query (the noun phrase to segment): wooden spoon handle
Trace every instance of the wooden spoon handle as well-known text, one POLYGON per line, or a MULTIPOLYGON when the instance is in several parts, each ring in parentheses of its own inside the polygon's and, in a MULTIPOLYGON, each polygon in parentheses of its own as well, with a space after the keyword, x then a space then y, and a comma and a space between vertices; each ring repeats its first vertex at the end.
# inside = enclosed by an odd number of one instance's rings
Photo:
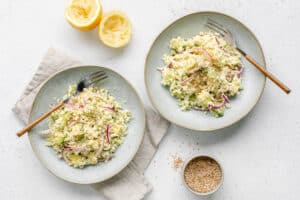
POLYGON ((252 58, 242 50, 238 48, 239 52, 252 64, 259 70, 267 77, 272 81, 286 93, 289 94, 291 91, 287 86, 278 79, 272 74, 266 70, 266 69, 261 66, 252 58))
POLYGON ((40 117, 31 123, 27 125, 24 129, 20 130, 17 134, 18 137, 20 137, 26 133, 28 131, 34 127, 38 124, 43 120, 48 117, 51 113, 57 110, 63 106, 64 104, 64 102, 61 102, 46 113, 44 114, 40 117))

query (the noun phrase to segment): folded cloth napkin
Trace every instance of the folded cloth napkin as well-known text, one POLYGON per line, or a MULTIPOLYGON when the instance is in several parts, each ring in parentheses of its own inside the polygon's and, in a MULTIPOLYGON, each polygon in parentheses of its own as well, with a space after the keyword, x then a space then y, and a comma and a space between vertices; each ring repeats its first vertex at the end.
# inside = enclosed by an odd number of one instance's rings
MULTIPOLYGON (((91 185, 93 187, 109 200, 141 200, 145 195, 151 191, 151 186, 145 178, 143 174, 155 153, 161 140, 166 133, 169 125, 169 123, 154 111, 150 108, 146 108, 146 130, 142 145, 131 163, 122 171, 120 173, 109 180, 102 183, 91 185)), ((40 88, 47 79, 52 76, 58 71, 80 65, 80 62, 71 58, 64 54, 52 48, 50 48, 45 55, 32 79, 21 96, 17 101, 12 111, 25 123, 28 123, 29 113, 34 99, 40 88)))

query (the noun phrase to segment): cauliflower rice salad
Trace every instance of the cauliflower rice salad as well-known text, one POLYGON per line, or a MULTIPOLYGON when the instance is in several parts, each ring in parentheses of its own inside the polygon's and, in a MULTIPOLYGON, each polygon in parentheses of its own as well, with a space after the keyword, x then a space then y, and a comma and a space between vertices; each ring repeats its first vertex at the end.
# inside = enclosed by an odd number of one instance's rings
POLYGON ((210 112, 214 116, 219 117, 224 115, 224 110, 230 106, 230 97, 236 96, 242 89, 242 70, 241 55, 235 47, 230 45, 217 33, 208 31, 210 32, 200 32, 200 34, 188 39, 184 39, 180 37, 174 38, 171 40, 169 46, 170 50, 169 54, 163 56, 163 59, 165 66, 161 68, 158 68, 162 75, 161 84, 169 88, 171 95, 177 98, 179 106, 183 110, 188 110, 193 109, 210 112))
MULTIPOLYGON (((93 165, 101 162, 110 160, 118 147, 123 141, 127 128, 127 124, 131 118, 130 111, 122 109, 118 102, 111 96, 107 90, 94 87, 84 89, 84 91, 75 96, 71 97, 69 101, 60 109, 52 113, 49 122, 49 129, 44 131, 43 132, 46 138, 46 145, 53 148, 60 158, 64 159, 70 166, 81 168, 87 165, 93 165)), ((76 91, 76 86, 72 84, 64 98, 70 97, 76 91)))

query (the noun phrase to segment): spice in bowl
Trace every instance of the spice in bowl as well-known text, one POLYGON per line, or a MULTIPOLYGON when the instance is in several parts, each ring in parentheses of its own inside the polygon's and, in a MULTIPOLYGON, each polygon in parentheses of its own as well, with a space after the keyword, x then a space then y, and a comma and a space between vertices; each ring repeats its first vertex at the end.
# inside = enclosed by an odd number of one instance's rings
POLYGON ((222 169, 216 160, 210 157, 206 156, 198 156, 189 160, 186 164, 183 170, 183 177, 184 181, 190 190, 195 193, 199 195, 207 195, 212 193, 216 191, 219 187, 220 186, 223 179, 222 169))

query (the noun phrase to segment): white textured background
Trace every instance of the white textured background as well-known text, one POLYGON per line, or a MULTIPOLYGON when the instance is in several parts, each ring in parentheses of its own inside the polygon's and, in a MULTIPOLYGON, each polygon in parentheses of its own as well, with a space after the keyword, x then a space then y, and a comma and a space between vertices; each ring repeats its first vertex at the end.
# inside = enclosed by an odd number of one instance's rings
POLYGON ((66 22, 63 15, 66 0, 0 0, 0 89, 1 93, 0 116, 1 131, 0 136, 0 199, 23 200, 33 200, 37 199, 52 200, 103 199, 92 188, 68 183, 57 178, 43 168, 32 152, 27 137, 19 139, 14 134, 23 126, 10 110, 13 104, 30 79, 47 48, 52 46, 62 50, 86 63, 110 66, 130 79, 144 100, 148 103, 143 80, 143 68, 145 56, 155 36, 168 24, 181 16, 197 11, 213 10, 226 13, 242 21, 256 34, 262 45, 267 59, 268 69, 285 81, 293 90, 289 96, 285 95, 268 80, 262 98, 254 110, 241 122, 229 128, 210 134, 201 134, 173 126, 169 130, 168 134, 161 144, 159 150, 145 174, 154 187, 153 191, 145 200, 165 200, 199 199, 187 191, 182 185, 179 172, 172 169, 171 156, 176 153, 186 158, 195 153, 204 152, 214 154, 222 163, 225 173, 225 181, 223 187, 212 199, 222 199, 226 200, 241 199, 246 200, 250 199, 295 200, 300 198, 300 101, 299 61, 300 35, 300 1, 294 0, 151 0, 103 0, 105 11, 117 8, 124 10, 130 17, 134 27, 133 38, 129 46, 122 50, 113 50, 103 46, 98 40, 96 32, 82 33, 71 28, 66 22))

